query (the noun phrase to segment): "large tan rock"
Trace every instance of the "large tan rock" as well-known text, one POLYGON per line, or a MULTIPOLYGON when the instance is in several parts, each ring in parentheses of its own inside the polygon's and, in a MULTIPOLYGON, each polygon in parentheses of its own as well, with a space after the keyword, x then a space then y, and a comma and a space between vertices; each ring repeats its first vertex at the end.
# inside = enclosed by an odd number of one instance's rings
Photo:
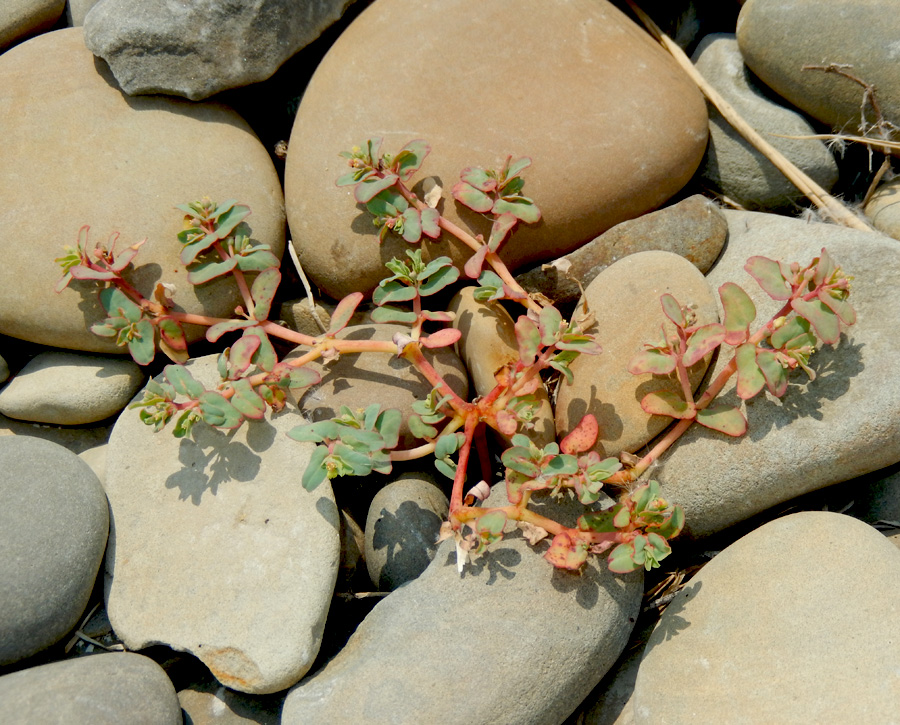
POLYGON ((186 311, 229 317, 240 298, 231 279, 218 279, 198 289, 189 284, 178 256, 181 246, 176 235, 182 228, 182 214, 172 207, 208 196, 214 200, 239 199, 254 211, 248 219, 255 240, 272 245, 275 255, 283 252, 283 202, 277 174, 265 150, 246 123, 232 110, 220 104, 198 104, 162 97, 129 98, 120 91, 107 68, 84 47, 81 29, 68 29, 42 35, 0 56, 0 136, 3 140, 3 162, 0 166, 0 226, 4 231, 0 246, 0 333, 55 346, 98 352, 121 351, 108 341, 93 334, 87 328, 106 317, 96 295, 96 285, 75 282, 60 295, 53 292, 62 271, 53 259, 62 255, 63 245, 74 245, 81 224, 91 225, 91 240, 105 242, 112 231, 120 232, 120 249, 147 237, 130 280, 149 297, 157 281, 173 282, 177 288, 174 301, 186 311))
MULTIPOLYGON (((325 293, 339 297, 355 290, 371 290, 387 273, 382 264, 408 246, 395 236, 381 246, 368 214, 355 204, 350 187, 335 189, 334 179, 344 172, 346 161, 337 154, 374 136, 384 137, 383 151, 395 153, 411 139, 424 138, 434 148, 421 171, 444 187, 443 214, 476 233, 488 233, 490 222, 477 213, 461 210, 448 194, 465 166, 501 167, 507 154, 533 157, 524 190, 543 210, 543 222, 517 231, 501 255, 513 267, 568 253, 616 224, 657 207, 682 187, 700 163, 707 141, 707 118, 704 101, 694 84, 648 36, 608 2, 593 0, 548 3, 543 0, 380 0, 360 15, 331 48, 306 90, 292 132, 285 178, 287 209, 293 240, 304 268, 325 293)), ((433 255, 450 253, 450 243, 427 244, 433 255)), ((455 260, 462 260, 458 247, 453 245, 455 260)))
MULTIPOLYGON (((680 394, 681 388, 675 375, 661 376, 648 374, 634 375, 628 372, 629 363, 643 348, 643 343, 658 340, 663 322, 670 331, 675 327, 665 319, 659 300, 664 293, 672 294, 680 304, 694 311, 697 326, 718 322, 716 297, 697 268, 683 257, 672 252, 648 251, 631 255, 615 263, 595 278, 585 291, 587 306, 596 317, 596 325, 589 331, 595 334, 604 351, 598 356, 582 355, 569 366, 575 377, 572 385, 563 384, 559 389, 556 408, 557 429, 560 436, 567 434, 588 413, 593 413, 600 426, 599 446, 613 456, 621 451, 636 452, 673 422, 672 418, 645 413, 639 404, 647 393, 665 390, 680 394)), ((708 357, 689 368, 689 377, 694 391, 701 382, 709 362, 708 357)))

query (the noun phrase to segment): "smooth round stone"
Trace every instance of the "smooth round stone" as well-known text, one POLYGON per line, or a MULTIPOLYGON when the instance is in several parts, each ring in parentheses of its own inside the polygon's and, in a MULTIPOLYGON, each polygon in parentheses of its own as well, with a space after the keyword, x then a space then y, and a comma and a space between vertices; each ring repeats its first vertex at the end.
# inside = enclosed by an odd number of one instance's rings
MULTIPOLYGON (((653 476, 661 482, 666 499, 685 507, 685 535, 708 536, 760 512, 801 495, 900 462, 900 389, 895 372, 900 346, 896 331, 900 322, 900 291, 894 283, 900 274, 897 241, 875 232, 858 231, 833 224, 813 223, 772 214, 724 210, 729 226, 729 239, 725 251, 707 279, 713 287, 732 281, 745 289, 756 306, 757 318, 751 328, 754 332, 784 305, 765 294, 743 268, 749 257, 759 255, 789 263, 807 264, 824 249, 852 277, 850 301, 857 314, 857 324, 842 330, 841 340, 834 346, 820 345, 809 363, 818 376, 811 382, 800 369, 790 375, 787 394, 778 400, 765 391, 743 404, 736 394, 734 376, 728 382, 717 400, 740 406, 748 421, 748 434, 736 439, 693 425, 662 458, 653 476)), ((710 376, 717 375, 732 357, 720 355, 710 376)))
MULTIPOLYGON (((189 284, 179 258, 184 214, 173 207, 207 197, 218 201, 236 198, 254 211, 248 219, 254 239, 270 245, 278 257, 284 250, 283 200, 278 177, 266 150, 246 123, 231 109, 218 103, 195 103, 159 96, 132 98, 121 93, 107 67, 84 47, 82 29, 74 28, 44 34, 0 55, 0 138, 4 138, 4 157, 0 172, 0 227, 17 230, 0 242, 4 262, 0 269, 0 333, 53 346, 96 352, 123 352, 109 339, 92 334, 90 326, 105 319, 96 284, 75 281, 59 295, 53 291, 63 272, 53 260, 63 255, 63 245, 75 246, 81 225, 91 225, 89 244, 106 243, 111 233, 120 232, 118 250, 148 238, 125 277, 148 298, 159 281, 175 284, 175 306, 187 312, 229 317, 241 299, 232 278, 220 278, 197 288, 189 284)), ((194 340, 202 337, 206 329, 194 326, 186 331, 194 340)))
POLYGON ((900 240, 900 176, 880 185, 866 205, 864 211, 876 228, 885 234, 896 239, 900 240))
POLYGON ((0 51, 18 40, 38 33, 52 26, 58 20, 66 6, 66 0, 5 0, 0 7, 0 51))
MULTIPOLYGON (((674 376, 633 375, 627 371, 631 360, 644 349, 644 343, 659 340, 662 325, 674 331, 674 327, 663 314, 659 298, 666 293, 673 295, 680 304, 694 312, 697 326, 718 322, 716 298, 700 271, 683 257, 670 252, 650 251, 630 255, 612 265, 595 278, 585 291, 584 299, 597 320, 589 332, 596 335, 604 351, 598 356, 581 355, 569 366, 574 375, 573 385, 561 384, 557 397, 556 424, 560 437, 568 434, 588 412, 595 416, 601 428, 596 449, 614 456, 621 451, 636 452, 672 423, 672 418, 647 414, 640 406, 641 399, 650 392, 670 391, 680 395, 681 387, 674 376)), ((708 356, 689 369, 689 377, 694 391, 701 382, 709 362, 708 356)))
POLYGON ((0 355, 0 383, 5 382, 9 377, 9 368, 7 363, 5 359, 0 355))
POLYGON ((63 447, 40 439, 21 436, 0 437, 0 582, 0 665, 12 663, 34 654, 56 643, 77 624, 87 605, 105 550, 109 526, 107 499, 99 481, 87 464, 63 447))
POLYGON ((106 419, 122 410, 144 383, 144 375, 140 367, 130 358, 108 358, 65 352, 46 352, 35 356, 0 392, 0 413, 12 418, 59 425, 76 425, 92 423, 106 419))
MULTIPOLYGON (((651 37, 606 0, 573 0, 563 3, 528 0, 483 3, 479 0, 379 0, 363 12, 331 47, 305 91, 292 131, 285 173, 286 205, 293 241, 306 272, 325 293, 338 298, 356 290, 371 291, 388 273, 382 265, 393 256, 401 258, 408 245, 395 235, 381 245, 369 214, 356 204, 351 187, 335 188, 333 181, 348 168, 340 153, 373 137, 384 137, 383 152, 395 153, 412 139, 425 139, 433 148, 417 179, 433 176, 444 189, 440 211, 465 229, 489 236, 490 221, 452 201, 450 189, 466 166, 501 169, 507 155, 531 157, 535 164, 524 172, 524 194, 533 198, 543 213, 543 221, 535 226, 521 225, 500 253, 511 269, 568 253, 617 223, 660 206, 689 180, 703 156, 707 138, 707 111, 698 89, 651 37), (403 42, 380 44, 377 54, 371 51, 374 40, 399 34, 403 42)), ((428 256, 448 254, 460 265, 471 252, 448 237, 443 244, 424 244, 428 256)))
MULTIPOLYGON (((748 0, 742 8, 737 25, 737 38, 745 63, 764 83, 802 110, 825 123, 855 134, 860 120, 864 88, 852 80, 837 74, 814 70, 803 70, 804 66, 836 64, 846 66, 845 70, 876 88, 878 102, 887 121, 900 125, 900 75, 896 71, 897 54, 896 43, 900 33, 900 15, 893 0, 748 0)), ((870 124, 876 119, 867 103, 866 118, 870 124)))
MULTIPOLYGON (((515 331, 515 322, 503 306, 496 302, 485 303, 475 300, 473 296, 474 287, 463 287, 451 300, 448 309, 457 315, 452 325, 463 333, 456 346, 469 372, 477 395, 485 396, 498 385, 494 374, 506 366, 517 363, 519 355, 515 331)), ((540 404, 532 421, 533 428, 525 431, 520 423, 520 432, 525 432, 538 445, 542 447, 555 440, 556 434, 553 413, 546 387, 542 384, 534 394, 540 404)), ((500 435, 507 442, 509 437, 500 435)))
MULTIPOLYGON (((327 420, 340 415, 341 406, 348 406, 352 411, 362 410, 375 403, 380 403, 383 409, 399 409, 403 415, 400 447, 415 446, 417 440, 410 433, 406 422, 412 411, 412 404, 427 397, 433 387, 412 364, 394 354, 379 352, 344 353, 335 361, 324 365, 316 360, 307 366, 320 372, 322 380, 304 393, 299 403, 304 413, 314 421, 327 420)), ((464 365, 450 346, 433 350, 424 350, 425 357, 453 390, 465 400, 468 395, 468 383, 464 365)), ((396 332, 409 333, 409 328, 401 325, 371 324, 349 326, 336 335, 337 339, 390 341, 396 332)), ((301 353, 294 351, 287 358, 296 357, 301 353)))
MULTIPOLYGON (((132 411, 119 417, 109 442, 105 483, 115 524, 106 561, 106 608, 114 631, 130 650, 161 643, 197 656, 226 687, 253 694, 267 694, 291 687, 308 671, 318 653, 340 561, 339 515, 329 481, 308 492, 299 484, 315 445, 291 440, 286 433, 304 420, 294 409, 287 409, 226 432, 198 421, 187 438, 174 438, 171 426, 157 434, 132 411)), ((186 366, 199 382, 211 389, 220 382, 215 354, 191 360, 186 366)))
POLYGON ((0 677, 0 722, 28 725, 69 725, 75 723, 90 723, 94 725, 119 725, 123 723, 140 723, 144 725, 182 725, 182 712, 174 687, 163 669, 151 659, 135 652, 97 654, 43 665, 0 677))
POLYGON ((784 517, 756 529, 721 552, 694 577, 665 609, 643 655, 634 690, 633 711, 635 724, 735 722, 776 723, 886 723, 896 721, 900 689, 900 652, 895 646, 898 629, 896 582, 900 576, 900 552, 875 529, 849 516, 811 510, 784 517))
MULTIPOLYGON (((758 131, 784 156, 826 190, 830 191, 839 178, 836 160, 822 141, 812 138, 786 138, 782 136, 811 136, 818 132, 802 115, 771 100, 752 77, 744 63, 734 34, 717 33, 706 36, 695 51, 692 59, 697 70, 754 129, 758 131)), ((708 104, 710 119, 710 140, 700 173, 703 179, 713 188, 746 208, 769 210, 793 206, 806 197, 767 158, 740 135, 712 104, 708 104)))
POLYGON ((556 260, 518 275, 516 279, 528 292, 539 292, 558 304, 576 304, 585 288, 606 268, 620 259, 638 252, 656 250, 673 252, 684 257, 705 274, 719 255, 727 237, 727 225, 715 202, 701 195, 696 194, 665 208, 620 223, 582 247, 556 260))
POLYGON ((449 502, 432 477, 424 474, 406 474, 378 491, 370 504, 365 530, 365 558, 371 580, 374 586, 383 591, 391 591, 419 576, 428 566, 436 553, 441 524, 449 512, 449 502))

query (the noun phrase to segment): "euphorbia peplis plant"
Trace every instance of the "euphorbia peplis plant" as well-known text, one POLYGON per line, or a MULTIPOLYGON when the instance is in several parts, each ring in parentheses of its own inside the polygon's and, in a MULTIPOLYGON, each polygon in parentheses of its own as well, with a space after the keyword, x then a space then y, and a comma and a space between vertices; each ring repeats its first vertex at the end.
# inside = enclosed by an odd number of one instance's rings
MULTIPOLYGON (((522 194, 529 158, 508 158, 500 170, 465 168, 450 193, 455 201, 493 220, 488 240, 467 233, 438 212, 439 194, 419 199, 407 184, 431 151, 425 141, 413 141, 394 155, 381 155, 379 138, 343 154, 351 169, 336 184, 354 187, 354 198, 372 213, 382 241, 391 232, 414 244, 450 234, 472 250, 462 274, 479 282, 473 296, 479 300, 509 300, 526 308, 515 324, 519 359, 496 372, 496 386, 487 395, 468 401, 456 394, 430 363, 424 351, 455 344, 460 331, 445 327, 426 333, 425 328, 454 321, 451 312, 425 309, 426 299, 458 282, 461 273, 447 256, 425 261, 419 248, 386 264, 391 273, 375 290, 373 320, 409 325, 390 342, 338 340, 364 295, 356 291, 339 302, 328 330, 317 338, 294 332, 267 319, 281 276, 269 247, 253 242, 245 221, 250 209, 233 201, 217 204, 208 200, 178 207, 185 215, 181 257, 193 285, 232 274, 245 303, 234 320, 177 312, 165 284, 158 284, 151 301, 123 278, 141 243, 117 254, 112 247, 88 249, 86 226, 79 233, 79 243, 58 260, 66 272, 58 291, 72 279, 94 280, 104 286, 99 297, 109 317, 93 331, 114 338, 143 365, 153 360, 157 346, 176 363, 165 368, 162 382, 150 382, 137 406, 144 422, 158 430, 175 418, 174 435, 185 436, 198 421, 229 429, 284 407, 286 389, 303 390, 321 379, 306 363, 349 353, 389 353, 406 359, 433 385, 430 395, 415 404, 406 424, 420 445, 398 450, 403 415, 375 404, 361 411, 344 407, 335 419, 295 426, 289 437, 318 444, 301 479, 307 490, 338 476, 390 472, 393 463, 433 455, 437 469, 454 480, 445 535, 456 537, 459 566, 501 538, 508 522, 515 521, 532 543, 553 535, 546 557, 556 568, 579 569, 591 554, 607 553, 609 567, 616 573, 654 567, 671 552, 668 542, 684 526, 684 512, 663 499, 654 480, 628 491, 607 511, 595 510, 604 484, 634 481, 662 450, 659 446, 635 466, 624 467, 620 460, 593 452, 600 428, 589 414, 560 442, 537 447, 529 437, 544 371, 556 371, 571 382, 571 363, 581 354, 600 354, 588 311, 569 321, 547 300, 527 295, 497 253, 519 222, 535 223, 542 217, 534 201, 522 194), (505 435, 512 443, 503 453, 508 506, 478 506, 490 488, 483 482, 463 496, 473 446, 486 446, 485 425, 505 435), (209 341, 238 332, 241 336, 219 356, 220 385, 207 391, 182 364, 188 357, 182 324, 206 325, 209 341), (560 494, 568 490, 588 509, 571 528, 531 508, 534 495, 560 494), (277 336, 300 346, 299 355, 280 362, 268 336, 277 336)), ((746 427, 741 412, 708 405, 736 369, 740 391, 757 393, 765 383, 774 394, 784 393, 786 370, 805 365, 815 341, 811 325, 825 342, 837 341, 837 319, 852 325, 845 278, 824 253, 805 269, 755 257, 747 267, 773 297, 785 300, 785 311, 751 336, 748 327, 756 315, 747 295, 735 285, 723 286, 726 323, 697 328, 672 296, 663 296, 663 311, 675 326, 633 362, 632 372, 676 373, 684 386, 684 400, 662 392, 645 397, 644 410, 681 419, 664 441, 668 445, 694 421, 736 436, 746 427), (696 402, 690 396, 685 369, 723 343, 736 347, 736 359, 696 402)))

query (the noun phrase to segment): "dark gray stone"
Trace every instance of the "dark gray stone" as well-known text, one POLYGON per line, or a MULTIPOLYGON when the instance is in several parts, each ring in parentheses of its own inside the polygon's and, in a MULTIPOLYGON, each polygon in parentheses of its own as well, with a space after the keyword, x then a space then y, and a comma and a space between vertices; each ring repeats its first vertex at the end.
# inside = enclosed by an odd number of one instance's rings
POLYGON ((71 725, 75 724, 106 725, 182 725, 182 713, 174 687, 163 669, 150 658, 134 653, 104 653, 43 665, 0 677, 0 721, 12 725, 71 725))
POLYGON ((239 87, 267 79, 291 56, 317 38, 326 28, 339 19, 352 0, 244 0, 237 2, 222 0, 194 0, 189 3, 173 3, 166 0, 106 0, 91 9, 84 19, 85 43, 92 52, 106 60, 123 90, 129 94, 165 93, 200 100, 226 89, 239 87))
POLYGON ((0 665, 15 662, 53 645, 75 626, 85 610, 103 557, 108 534, 109 518, 107 500, 99 481, 89 466, 70 451, 54 443, 31 437, 0 437, 0 603, 0 665))
POLYGON ((528 291, 541 293, 559 304, 574 304, 588 285, 607 267, 626 256, 639 252, 656 250, 672 252, 684 257, 705 274, 719 255, 726 239, 727 225, 715 203, 700 195, 693 195, 673 205, 618 224, 577 250, 550 263, 518 275, 516 279, 528 291), (581 283, 580 289, 574 279, 581 283))
POLYGON ((390 591, 419 576, 428 566, 436 553, 441 524, 448 514, 449 502, 446 496, 438 487, 430 475, 406 474, 379 490, 371 502, 365 528, 365 556, 370 578, 374 586, 385 591, 390 591))

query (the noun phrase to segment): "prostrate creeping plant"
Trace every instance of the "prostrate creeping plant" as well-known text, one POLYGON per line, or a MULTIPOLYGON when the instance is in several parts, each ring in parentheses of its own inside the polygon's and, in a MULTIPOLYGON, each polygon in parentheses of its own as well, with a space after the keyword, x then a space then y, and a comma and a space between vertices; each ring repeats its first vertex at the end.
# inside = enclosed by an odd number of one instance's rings
POLYGON ((321 379, 306 363, 343 354, 379 353, 399 356, 415 367, 433 387, 430 395, 416 403, 406 425, 421 443, 410 449, 398 449, 403 414, 376 404, 360 411, 344 407, 337 418, 295 426, 289 437, 318 444, 301 479, 307 490, 338 476, 391 472, 393 463, 432 455, 437 469, 453 480, 449 516, 443 535, 456 537, 458 566, 501 538, 508 522, 515 521, 532 544, 552 535, 545 558, 556 567, 577 571, 591 554, 606 554, 610 570, 621 573, 656 567, 671 551, 668 541, 685 525, 683 509, 664 500, 658 481, 638 482, 651 464, 695 422, 730 436, 742 436, 748 425, 739 409, 712 402, 735 373, 739 397, 749 400, 764 388, 777 397, 787 392, 787 375, 798 366, 814 378, 807 362, 817 345, 838 342, 841 324, 854 325, 856 315, 848 303, 849 279, 824 250, 805 267, 753 256, 744 267, 770 297, 784 303, 778 313, 751 333, 757 310, 747 293, 733 282, 719 287, 725 322, 696 326, 689 309, 667 294, 661 297, 662 312, 671 325, 630 362, 630 373, 677 376, 682 395, 666 391, 647 394, 641 403, 645 412, 678 420, 647 455, 633 463, 627 456, 602 458, 593 449, 600 433, 596 419, 588 414, 559 442, 538 447, 529 436, 543 374, 552 373, 572 382, 571 362, 581 355, 600 355, 589 312, 568 321, 548 299, 526 293, 497 254, 518 224, 539 222, 542 212, 522 191, 530 158, 508 159, 500 170, 466 167, 451 190, 453 200, 493 220, 488 239, 470 234, 440 214, 436 198, 420 199, 408 184, 431 150, 423 140, 412 141, 394 155, 380 153, 381 139, 372 139, 344 154, 350 169, 335 183, 353 187, 355 200, 371 213, 381 241, 392 233, 415 245, 450 234, 473 252, 461 271, 445 256, 425 262, 419 248, 387 263, 390 273, 374 291, 372 321, 408 325, 389 342, 336 339, 364 298, 358 291, 339 301, 327 330, 316 338, 290 330, 268 319, 281 277, 278 260, 268 247, 253 241, 245 221, 251 210, 233 200, 218 204, 208 200, 179 206, 185 217, 181 256, 193 285, 232 274, 244 300, 234 320, 178 312, 164 283, 147 299, 123 277, 143 242, 116 253, 114 245, 89 247, 87 226, 80 229, 77 244, 58 260, 65 273, 56 290, 62 291, 72 279, 97 281, 107 319, 91 328, 96 334, 113 338, 144 366, 153 360, 158 347, 174 362, 165 367, 162 382, 150 381, 138 403, 141 419, 158 431, 174 420, 174 435, 185 437, 198 422, 230 430, 284 407, 288 389, 301 392, 321 379), (525 308, 515 323, 519 359, 495 373, 496 385, 487 395, 467 401, 455 393, 428 361, 422 350, 453 345, 461 338, 458 329, 434 326, 453 322, 452 312, 425 309, 428 298, 458 282, 461 275, 477 281, 474 298, 481 301, 504 300, 525 308), (481 505, 489 490, 490 467, 480 471, 485 481, 464 492, 473 447, 486 446, 485 426, 502 433, 512 444, 502 452, 508 505, 492 507, 481 505), (240 335, 219 357, 220 385, 208 391, 182 364, 189 358, 183 324, 205 325, 211 343, 228 333, 240 335), (588 508, 572 528, 532 510, 533 497, 568 493, 588 508), (695 400, 686 369, 719 348, 733 358, 695 400), (300 347, 300 355, 280 362, 269 337, 280 337, 300 347), (611 508, 595 510, 604 488, 620 495, 611 508))

